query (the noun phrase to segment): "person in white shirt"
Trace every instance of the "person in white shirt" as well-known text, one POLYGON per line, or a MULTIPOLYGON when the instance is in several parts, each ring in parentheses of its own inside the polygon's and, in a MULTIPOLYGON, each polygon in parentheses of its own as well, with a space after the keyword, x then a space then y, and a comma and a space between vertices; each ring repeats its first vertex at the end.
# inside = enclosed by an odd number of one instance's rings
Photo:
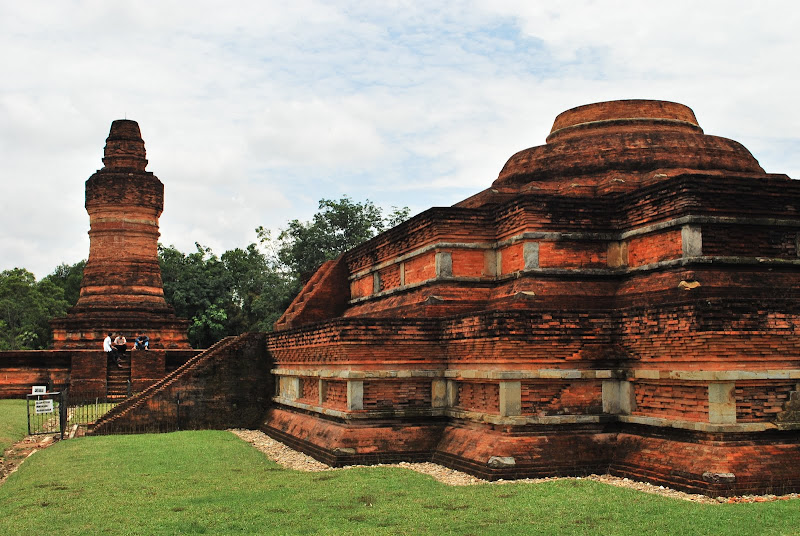
POLYGON ((103 350, 106 352, 107 356, 110 355, 116 364, 118 368, 121 368, 122 366, 119 361, 119 355, 115 348, 112 345, 112 338, 111 340, 112 333, 108 333, 107 337, 103 340, 103 350))

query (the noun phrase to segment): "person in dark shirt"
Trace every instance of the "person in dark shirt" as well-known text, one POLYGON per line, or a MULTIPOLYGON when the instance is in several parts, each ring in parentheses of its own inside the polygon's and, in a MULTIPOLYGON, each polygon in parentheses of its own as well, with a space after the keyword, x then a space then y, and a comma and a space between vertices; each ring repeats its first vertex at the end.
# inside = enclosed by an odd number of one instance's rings
POLYGON ((149 350, 149 337, 144 334, 139 334, 135 340, 135 349, 140 350, 149 350))

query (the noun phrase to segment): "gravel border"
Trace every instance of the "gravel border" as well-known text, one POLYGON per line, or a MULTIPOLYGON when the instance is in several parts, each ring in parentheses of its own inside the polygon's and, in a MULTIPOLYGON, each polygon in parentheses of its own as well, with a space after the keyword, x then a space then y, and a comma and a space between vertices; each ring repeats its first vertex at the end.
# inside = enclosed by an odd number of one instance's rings
MULTIPOLYGON (((527 479, 489 481, 433 463, 415 463, 402 462, 394 464, 376 464, 371 467, 396 467, 408 469, 431 476, 444 484, 458 486, 481 484, 499 485, 511 483, 538 483, 559 480, 579 480, 584 479, 672 498, 706 504, 767 502, 769 501, 799 499, 800 495, 796 493, 778 496, 774 495, 750 495, 734 497, 720 497, 714 498, 703 495, 687 493, 656 485, 608 475, 591 475, 584 477, 551 477, 527 479)), ((334 468, 275 440, 258 430, 230 429, 229 431, 267 455, 271 459, 280 465, 289 469, 311 472, 345 470, 355 467, 368 467, 361 465, 356 465, 339 468, 334 468)))

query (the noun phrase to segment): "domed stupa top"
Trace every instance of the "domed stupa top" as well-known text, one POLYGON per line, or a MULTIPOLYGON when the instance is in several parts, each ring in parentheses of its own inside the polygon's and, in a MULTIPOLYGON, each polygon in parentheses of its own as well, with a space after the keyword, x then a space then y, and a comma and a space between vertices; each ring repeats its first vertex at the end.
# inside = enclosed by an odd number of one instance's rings
POLYGON ((144 171, 147 165, 146 152, 138 123, 132 120, 123 119, 113 121, 109 135, 106 141, 103 162, 106 170, 125 170, 144 171))
POLYGON ((542 185, 577 181, 585 185, 598 184, 612 176, 617 177, 621 174, 639 175, 659 170, 684 169, 735 172, 740 173, 765 173, 756 160, 746 148, 733 140, 704 134, 690 108, 678 103, 649 100, 621 100, 584 105, 566 111, 557 116, 545 145, 526 149, 512 156, 506 163, 491 187, 505 191, 514 190, 534 181, 542 185))

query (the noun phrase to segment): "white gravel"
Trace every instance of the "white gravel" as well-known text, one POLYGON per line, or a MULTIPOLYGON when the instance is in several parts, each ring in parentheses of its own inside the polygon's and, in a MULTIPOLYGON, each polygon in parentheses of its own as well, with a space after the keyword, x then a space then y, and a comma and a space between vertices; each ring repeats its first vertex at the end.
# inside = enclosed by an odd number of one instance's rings
MULTIPOLYGON (((511 483, 538 483, 559 480, 579 480, 584 479, 678 499, 711 504, 742 502, 763 502, 777 500, 797 499, 800 495, 794 494, 779 496, 772 495, 711 498, 703 495, 691 494, 656 485, 608 475, 591 475, 584 477, 550 477, 529 479, 488 481, 433 463, 415 463, 401 462, 394 464, 377 464, 372 466, 385 467, 400 467, 428 475, 445 484, 459 486, 481 484, 501 485, 511 483)), ((350 468, 363 466, 348 466, 337 469, 320 462, 309 456, 294 450, 257 430, 232 429, 231 432, 251 444, 281 466, 291 469, 303 471, 326 471, 345 470, 350 468)))

